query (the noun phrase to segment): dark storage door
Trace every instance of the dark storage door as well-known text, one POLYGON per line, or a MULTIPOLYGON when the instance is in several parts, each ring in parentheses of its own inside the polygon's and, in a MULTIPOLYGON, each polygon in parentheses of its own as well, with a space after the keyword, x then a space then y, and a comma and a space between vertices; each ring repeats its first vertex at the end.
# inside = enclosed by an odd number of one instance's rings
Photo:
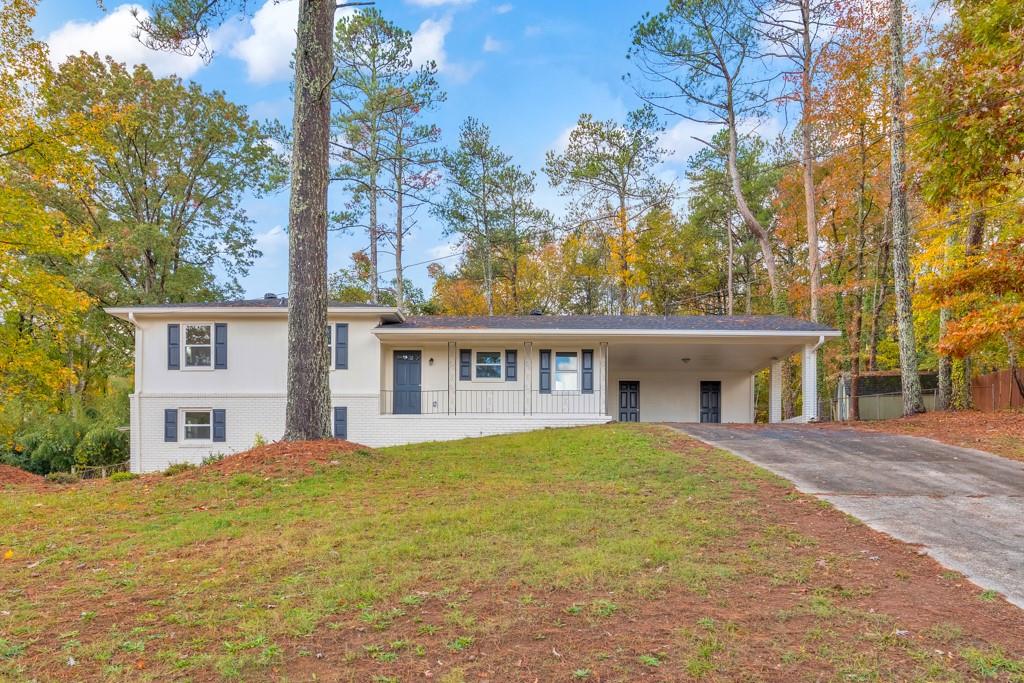
POLYGON ((721 422, 720 409, 721 385, 721 381, 700 381, 700 423, 717 423, 721 422))
POLYGON ((639 381, 619 381, 619 422, 639 422, 639 381))
POLYGON ((393 413, 398 414, 421 414, 421 351, 395 351, 393 368, 394 372, 394 396, 393 413))

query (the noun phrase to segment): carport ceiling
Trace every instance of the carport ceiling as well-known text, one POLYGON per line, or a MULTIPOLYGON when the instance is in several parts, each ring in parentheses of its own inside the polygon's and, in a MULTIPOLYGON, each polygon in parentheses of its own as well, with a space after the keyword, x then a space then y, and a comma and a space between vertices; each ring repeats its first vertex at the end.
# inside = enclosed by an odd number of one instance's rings
POLYGON ((754 372, 768 367, 774 358, 783 358, 800 353, 804 340, 797 344, 792 340, 762 340, 757 341, 723 340, 695 342, 611 343, 609 347, 609 362, 612 369, 661 370, 730 370, 754 372))

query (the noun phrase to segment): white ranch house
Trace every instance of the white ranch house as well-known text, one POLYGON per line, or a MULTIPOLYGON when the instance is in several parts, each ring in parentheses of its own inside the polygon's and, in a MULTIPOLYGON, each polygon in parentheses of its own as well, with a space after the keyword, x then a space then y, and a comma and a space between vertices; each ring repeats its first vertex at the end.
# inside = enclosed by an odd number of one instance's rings
MULTIPOLYGON (((615 421, 754 422, 754 374, 770 366, 770 421, 781 421, 780 359, 802 353, 804 421, 816 419, 816 353, 821 344, 840 332, 801 319, 772 316, 589 316, 407 317, 392 307, 339 303, 329 306, 325 345, 330 355, 330 383, 335 435, 374 447, 615 421)), ((177 462, 199 462, 205 455, 248 449, 259 435, 274 441, 284 434, 288 300, 270 295, 262 299, 215 303, 108 308, 107 312, 135 326, 135 390, 131 397, 131 471, 155 471, 177 462)))

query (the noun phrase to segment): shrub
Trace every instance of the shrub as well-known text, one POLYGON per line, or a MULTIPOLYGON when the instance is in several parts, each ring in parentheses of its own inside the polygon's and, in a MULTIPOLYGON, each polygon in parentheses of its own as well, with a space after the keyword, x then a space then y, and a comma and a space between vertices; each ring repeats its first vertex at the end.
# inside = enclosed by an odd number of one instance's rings
POLYGON ((79 476, 73 472, 59 471, 53 471, 45 475, 46 481, 56 484, 73 484, 79 482, 80 480, 79 476))
POLYGON ((111 475, 109 479, 113 482, 119 482, 132 480, 137 478, 138 475, 134 473, 125 471, 120 471, 122 472, 117 472, 111 475))
POLYGON ((181 463, 175 463, 168 466, 163 472, 164 476, 171 476, 195 469, 198 467, 193 463, 183 462, 181 463))
POLYGON ((128 433, 120 430, 109 424, 100 424, 91 428, 82 438, 76 447, 74 453, 76 463, 80 466, 104 466, 122 463, 129 459, 129 442, 128 433))
POLYGON ((257 432, 254 437, 254 441, 253 446, 255 448, 267 445, 267 442, 265 438, 261 433, 257 432))
POLYGON ((23 453, 29 470, 39 474, 45 474, 52 471, 69 471, 75 463, 75 450, 86 430, 83 424, 70 415, 61 414, 49 416, 34 424, 16 437, 17 445, 23 453))

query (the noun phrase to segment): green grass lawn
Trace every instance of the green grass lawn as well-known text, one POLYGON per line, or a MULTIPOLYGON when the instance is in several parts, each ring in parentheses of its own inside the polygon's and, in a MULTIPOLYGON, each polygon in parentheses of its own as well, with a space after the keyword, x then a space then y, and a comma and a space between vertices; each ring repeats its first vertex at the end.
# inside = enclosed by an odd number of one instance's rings
POLYGON ((863 544, 845 549, 771 513, 771 505, 869 537, 863 527, 788 490, 780 481, 744 462, 656 428, 607 426, 344 453, 309 476, 265 477, 258 473, 186 475, 89 484, 51 492, 0 492, 0 599, 0 678, 41 679, 261 679, 398 681, 429 676, 439 681, 519 679, 562 680, 662 680, 743 673, 755 679, 789 667, 797 678, 851 680, 965 680, 984 670, 999 680, 1024 677, 1020 655, 978 635, 988 617, 998 621, 1018 612, 1001 601, 985 602, 951 576, 933 586, 916 586, 932 569, 910 552, 906 578, 879 579, 872 572, 894 572, 877 562, 861 569, 863 544), (910 637, 893 636, 905 615, 868 610, 866 602, 884 590, 918 591, 978 601, 968 612, 931 613, 935 634, 910 637), (815 576, 823 565, 832 576, 815 576))

